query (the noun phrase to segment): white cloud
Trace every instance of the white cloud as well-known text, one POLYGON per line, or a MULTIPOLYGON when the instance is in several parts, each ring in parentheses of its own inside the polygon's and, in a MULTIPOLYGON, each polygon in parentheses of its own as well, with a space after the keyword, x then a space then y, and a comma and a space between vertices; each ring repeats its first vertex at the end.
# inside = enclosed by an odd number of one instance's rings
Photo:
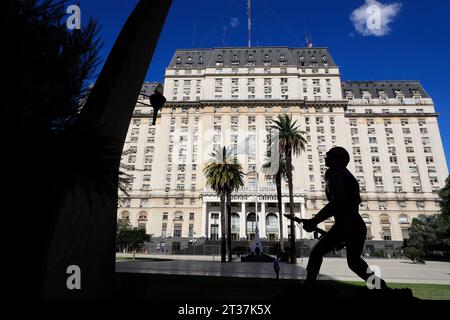
POLYGON ((239 18, 237 17, 231 17, 230 21, 230 25, 232 28, 236 28, 239 24, 239 18))
POLYGON ((379 2, 376 0, 366 0, 364 5, 354 10, 351 15, 350 18, 353 23, 355 28, 358 33, 364 36, 376 36, 380 37, 389 34, 391 30, 390 24, 399 13, 403 4, 399 3, 385 4, 379 2))

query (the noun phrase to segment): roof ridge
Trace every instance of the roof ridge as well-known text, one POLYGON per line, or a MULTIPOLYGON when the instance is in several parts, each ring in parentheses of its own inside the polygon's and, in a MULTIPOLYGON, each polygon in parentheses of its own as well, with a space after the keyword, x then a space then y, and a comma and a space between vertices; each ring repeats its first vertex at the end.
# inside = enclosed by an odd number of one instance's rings
POLYGON ((223 47, 201 48, 178 48, 174 50, 177 51, 208 51, 219 50, 232 49, 253 50, 261 49, 278 48, 285 48, 291 50, 301 50, 308 49, 306 50, 325 49, 329 50, 329 47, 314 47, 310 48, 306 47, 300 47, 278 46, 264 46, 250 47, 240 46, 238 47, 223 47))
POLYGON ((375 83, 390 82, 422 82, 419 80, 343 80, 340 82, 345 83, 366 83, 371 82, 375 83))

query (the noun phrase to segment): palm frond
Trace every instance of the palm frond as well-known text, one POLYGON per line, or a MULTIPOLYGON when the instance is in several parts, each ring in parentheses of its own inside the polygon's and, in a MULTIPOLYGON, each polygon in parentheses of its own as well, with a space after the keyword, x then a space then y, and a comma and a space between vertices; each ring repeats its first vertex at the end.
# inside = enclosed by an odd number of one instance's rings
POLYGON ((281 151, 282 149, 284 153, 291 152, 295 155, 299 155, 305 148, 307 141, 304 136, 306 132, 300 130, 297 124, 297 120, 293 121, 291 117, 287 115, 279 115, 277 119, 271 121, 275 124, 271 127, 276 130, 278 138, 273 140, 276 144, 277 142, 281 151))

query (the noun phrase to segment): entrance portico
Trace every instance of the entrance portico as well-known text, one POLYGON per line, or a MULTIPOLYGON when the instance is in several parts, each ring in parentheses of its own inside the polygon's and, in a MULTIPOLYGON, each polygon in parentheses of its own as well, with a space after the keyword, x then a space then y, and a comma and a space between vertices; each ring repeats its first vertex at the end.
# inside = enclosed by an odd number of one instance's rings
MULTIPOLYGON (((282 201, 282 211, 280 215, 278 211, 277 198, 274 194, 276 190, 264 190, 261 188, 258 192, 258 206, 257 210, 255 209, 256 199, 254 188, 251 190, 242 190, 233 194, 231 204, 231 226, 232 240, 252 240, 255 234, 256 225, 258 226, 260 238, 265 240, 274 241, 279 240, 279 221, 280 217, 283 219, 283 238, 288 239, 290 221, 282 215, 286 212, 289 212, 289 198, 288 194, 283 194, 282 201)), ((221 224, 220 217, 220 200, 214 193, 206 191, 202 193, 203 202, 202 209, 202 236, 211 239, 220 239, 221 224)), ((294 193, 294 208, 295 216, 300 218, 305 216, 305 193, 294 193)), ((301 236, 301 232, 300 228, 296 227, 296 237, 298 240, 301 236)))

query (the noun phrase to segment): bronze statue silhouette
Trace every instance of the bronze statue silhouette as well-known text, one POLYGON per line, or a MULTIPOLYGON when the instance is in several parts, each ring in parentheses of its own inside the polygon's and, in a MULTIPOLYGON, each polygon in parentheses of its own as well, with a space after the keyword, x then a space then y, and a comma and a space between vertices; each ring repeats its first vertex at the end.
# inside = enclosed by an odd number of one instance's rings
POLYGON ((304 285, 314 285, 322 263, 324 255, 336 248, 341 248, 345 246, 347 251, 347 262, 350 269, 365 281, 372 280, 376 281, 379 285, 374 287, 378 289, 387 287, 385 281, 377 277, 369 268, 367 264, 361 257, 364 246, 367 231, 365 223, 359 213, 359 205, 361 201, 359 187, 359 183, 346 167, 350 161, 350 157, 347 151, 341 147, 335 147, 326 152, 325 164, 328 168, 325 174, 326 187, 325 192, 329 202, 320 212, 311 219, 304 219, 294 218, 289 215, 287 217, 294 220, 299 223, 303 223, 303 229, 308 232, 320 230, 316 225, 333 216, 335 217, 335 223, 330 230, 322 235, 318 242, 311 251, 307 267, 307 276, 304 285))

